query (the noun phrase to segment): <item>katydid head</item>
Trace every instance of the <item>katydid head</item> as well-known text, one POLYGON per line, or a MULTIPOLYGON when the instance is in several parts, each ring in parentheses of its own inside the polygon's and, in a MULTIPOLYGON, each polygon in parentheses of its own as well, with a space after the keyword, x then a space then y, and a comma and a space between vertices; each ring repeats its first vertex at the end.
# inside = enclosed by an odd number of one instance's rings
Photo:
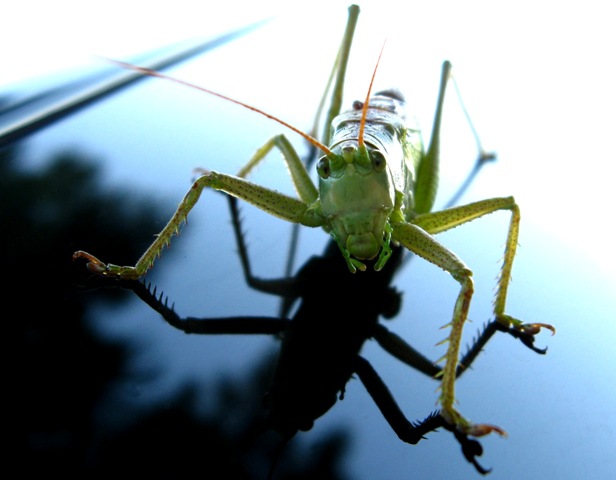
POLYGON ((364 102, 354 102, 352 110, 345 112, 334 119, 332 125, 333 130, 331 152, 320 159, 317 166, 319 177, 319 196, 323 215, 327 223, 326 227, 337 242, 351 271, 366 269, 361 260, 371 260, 379 256, 374 269, 381 270, 391 253, 390 243, 392 230, 390 220, 392 214, 402 208, 405 177, 403 166, 405 162, 401 139, 404 135, 404 118, 399 111, 404 98, 395 90, 379 92, 371 98, 370 94, 376 71, 376 67, 364 102))
POLYGON ((386 157, 379 149, 369 145, 360 145, 355 141, 344 141, 334 147, 332 154, 321 158, 318 164, 320 201, 323 214, 327 222, 327 226, 333 236, 338 243, 352 270, 352 266, 364 270, 364 263, 351 261, 349 256, 359 260, 371 260, 379 254, 384 246, 383 239, 390 215, 395 205, 395 194, 392 186, 390 173, 386 166, 386 157))

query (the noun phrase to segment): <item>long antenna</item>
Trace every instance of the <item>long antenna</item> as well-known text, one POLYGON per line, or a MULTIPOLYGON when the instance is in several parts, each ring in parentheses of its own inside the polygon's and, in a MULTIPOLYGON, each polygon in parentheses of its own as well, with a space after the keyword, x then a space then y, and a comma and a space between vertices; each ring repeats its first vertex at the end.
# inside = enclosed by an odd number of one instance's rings
POLYGON ((379 54, 372 76, 364 103, 362 109, 362 114, 360 122, 359 137, 358 142, 360 147, 364 147, 364 135, 365 125, 367 117, 367 113, 369 106, 369 101, 373 84, 375 77, 380 61, 385 45, 386 41, 384 41, 379 54))
POLYGON ((156 77, 171 81, 209 94, 244 107, 277 122, 300 135, 315 147, 321 150, 328 155, 332 154, 331 150, 326 146, 310 135, 282 120, 260 109, 203 87, 162 73, 148 68, 142 67, 125 62, 104 57, 98 57, 106 61, 126 69, 132 70, 148 76, 156 77))

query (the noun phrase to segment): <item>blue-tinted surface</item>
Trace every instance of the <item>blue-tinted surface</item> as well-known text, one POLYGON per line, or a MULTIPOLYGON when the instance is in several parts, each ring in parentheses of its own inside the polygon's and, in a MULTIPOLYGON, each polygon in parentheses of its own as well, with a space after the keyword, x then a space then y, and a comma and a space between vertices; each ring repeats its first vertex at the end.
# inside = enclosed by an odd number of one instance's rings
MULTIPOLYGON (((615 441, 612 300, 616 291, 610 274, 615 261, 604 250, 613 245, 613 235, 603 223, 608 219, 609 152, 606 131, 614 104, 601 51, 609 44, 601 13, 586 5, 558 12, 529 10, 526 15, 511 17, 525 8, 517 4, 509 10, 483 4, 476 12, 453 13, 451 5, 437 13, 412 8, 402 24, 377 9, 363 8, 353 54, 347 100, 363 96, 383 36, 367 32, 374 19, 389 23, 390 39, 376 83, 404 88, 428 134, 442 59, 452 59, 464 97, 487 148, 498 151, 499 163, 489 166, 464 200, 514 194, 522 207, 521 245, 514 269, 508 311, 527 321, 554 323, 557 336, 541 335, 538 346, 549 345, 547 357, 537 356, 511 339, 497 336, 459 384, 460 409, 473 420, 498 424, 509 432, 509 439, 485 438, 483 463, 494 468, 490 478, 609 478, 615 467, 612 452, 615 441), (399 49, 402 39, 408 48, 403 56, 399 49), (584 25, 593 25, 594 29, 578 34, 584 25), (445 32, 445 41, 430 42, 445 32)), ((190 185, 192 167, 200 166, 232 173, 280 127, 247 111, 155 79, 42 132, 26 144, 29 165, 38 169, 55 150, 74 148, 102 164, 104 185, 135 190, 136 195, 148 194, 169 204, 159 217, 163 223, 190 185)), ((346 5, 319 28, 319 40, 328 35, 324 46, 311 46, 308 28, 278 22, 173 72, 266 109, 301 127, 309 127, 345 19, 346 5), (285 57, 280 65, 271 53, 285 57)), ((160 369, 160 377, 122 384, 114 392, 138 412, 146 405, 169 398, 174 387, 191 378, 200 387, 202 407, 208 409, 208 390, 220 375, 229 375, 240 385, 265 351, 276 348, 274 339, 250 337, 188 337, 166 325, 136 298, 118 309, 96 308, 95 328, 111 338, 131 339, 132 372, 160 369)), ((277 301, 244 287, 225 203, 220 195, 206 192, 180 237, 157 264, 149 278, 174 300, 180 314, 194 316, 275 315, 277 301)), ((309 433, 299 435, 294 441, 311 442, 336 425, 352 431, 351 449, 344 462, 350 478, 476 478, 449 434, 439 431, 414 448, 396 439, 358 380, 350 381, 346 395, 309 433)), ((439 269, 415 260, 397 277, 396 284, 404 293, 404 308, 391 327, 432 358, 438 358, 443 350, 432 346, 444 336, 437 328, 448 321, 457 285, 439 269)), ((492 292, 505 237, 506 214, 498 214, 441 237, 475 272, 477 292, 472 309, 468 339, 490 315, 492 292)), ((370 342, 364 353, 379 371, 410 418, 425 416, 436 404, 436 384, 392 360, 370 342)), ((289 226, 247 206, 243 209, 255 271, 264 277, 281 273, 289 226)), ((451 95, 444 140, 443 191, 451 191, 474 159, 473 144, 451 95)), ((290 184, 276 154, 256 174, 255 180, 288 191, 290 184)), ((328 238, 320 231, 302 231, 300 261, 322 250, 328 238)), ((142 232, 146 240, 155 232, 142 232)))

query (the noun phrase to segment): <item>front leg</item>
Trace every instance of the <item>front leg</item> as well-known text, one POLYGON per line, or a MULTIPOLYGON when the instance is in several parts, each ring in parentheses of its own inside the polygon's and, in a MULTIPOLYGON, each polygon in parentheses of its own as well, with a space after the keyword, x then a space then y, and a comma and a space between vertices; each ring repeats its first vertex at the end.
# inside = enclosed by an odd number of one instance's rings
POLYGON ((504 210, 511 212, 511 216, 507 236, 503 262, 498 280, 497 291, 494 303, 494 312, 495 318, 504 328, 513 327, 524 337, 531 337, 538 333, 543 328, 548 329, 554 334, 556 329, 551 325, 543 323, 535 323, 527 324, 505 313, 507 294, 511 278, 511 274, 518 243, 520 216, 520 209, 513 197, 501 197, 488 199, 436 212, 419 215, 412 220, 413 223, 432 235, 440 233, 472 221, 488 214, 504 210))
POLYGON ((394 225, 393 238, 409 250, 445 270, 460 284, 460 290, 455 304, 451 322, 447 326, 451 327, 449 335, 443 342, 448 342, 447 352, 442 358, 445 362, 443 369, 438 375, 441 379, 440 394, 439 400, 442 407, 441 415, 462 433, 475 436, 481 436, 491 432, 496 432, 502 435, 506 435, 504 431, 498 427, 485 424, 474 424, 463 417, 454 407, 455 399, 455 381, 457 375, 459 352, 464 324, 467 318, 474 289, 472 273, 456 255, 442 245, 433 237, 421 228, 409 223, 399 223, 394 225))
POLYGON ((202 169, 202 174, 193 184, 178 207, 171 219, 134 266, 121 266, 113 264, 107 264, 87 252, 81 251, 74 252, 73 259, 84 258, 88 261, 87 268, 93 272, 103 276, 131 280, 139 279, 151 268, 154 262, 161 254, 165 246, 169 245, 171 238, 179 233, 180 228, 199 199, 203 189, 207 187, 222 191, 230 195, 248 202, 266 212, 290 222, 313 227, 322 226, 325 222, 321 215, 318 200, 318 193, 301 161, 286 138, 280 135, 273 138, 262 147, 239 173, 239 177, 202 169), (301 199, 297 199, 248 181, 242 177, 248 174, 253 167, 264 158, 273 147, 277 147, 282 153, 291 173, 292 179, 301 199))

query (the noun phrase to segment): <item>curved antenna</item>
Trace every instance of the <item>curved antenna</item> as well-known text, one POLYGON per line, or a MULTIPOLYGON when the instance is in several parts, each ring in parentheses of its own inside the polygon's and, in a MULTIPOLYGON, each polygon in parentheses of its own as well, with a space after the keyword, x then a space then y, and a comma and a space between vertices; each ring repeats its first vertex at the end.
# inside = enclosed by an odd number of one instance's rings
POLYGON ((142 67, 125 62, 104 57, 97 57, 108 62, 119 66, 123 68, 135 71, 142 74, 167 80, 187 86, 236 104, 260 114, 270 119, 275 121, 300 135, 311 144, 322 151, 327 155, 332 154, 331 150, 326 146, 310 135, 280 119, 260 109, 203 87, 162 73, 148 68, 142 67))
POLYGON ((384 41, 379 54, 372 76, 364 103, 362 109, 362 114, 360 122, 359 135, 358 143, 360 147, 364 147, 364 137, 365 125, 367 117, 367 113, 369 106, 369 101, 373 84, 375 77, 385 45, 386 41, 384 41))

